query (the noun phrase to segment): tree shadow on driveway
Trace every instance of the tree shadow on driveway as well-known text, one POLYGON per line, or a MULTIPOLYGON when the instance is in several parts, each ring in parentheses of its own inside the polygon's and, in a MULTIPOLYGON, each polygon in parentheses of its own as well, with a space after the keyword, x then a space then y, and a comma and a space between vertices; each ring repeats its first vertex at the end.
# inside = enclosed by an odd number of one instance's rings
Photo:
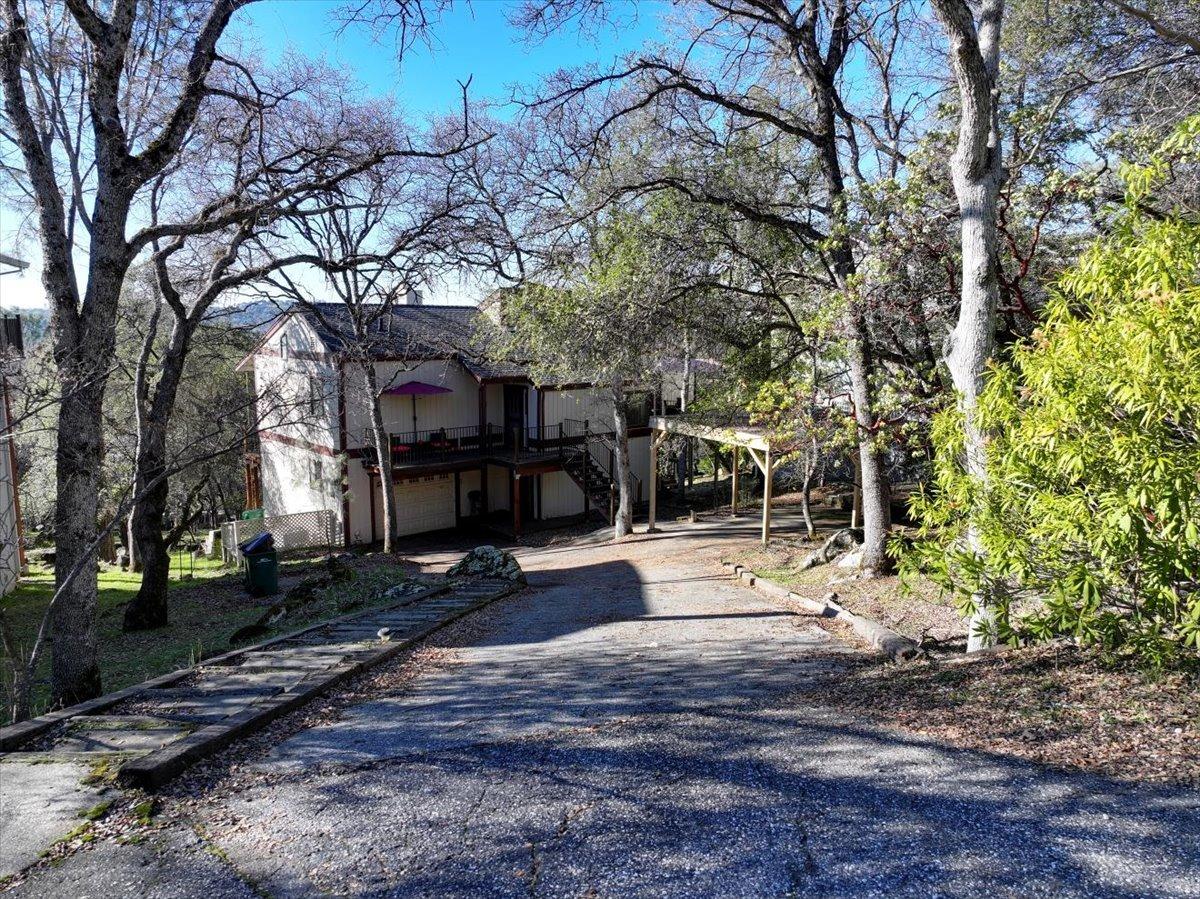
POLYGON ((356 706, 337 724, 303 732, 280 747, 262 768, 274 776, 227 803, 242 824, 221 838, 222 845, 273 893, 305 893, 315 886, 358 895, 805 895, 1196 896, 1200 877, 1198 794, 1060 773, 1009 758, 948 747, 836 715, 813 701, 825 678, 844 664, 847 651, 802 615, 780 615, 752 591, 695 578, 693 569, 658 566, 650 583, 628 562, 608 562, 555 572, 555 583, 506 603, 483 637, 463 651, 462 663, 418 679, 411 693, 356 706))

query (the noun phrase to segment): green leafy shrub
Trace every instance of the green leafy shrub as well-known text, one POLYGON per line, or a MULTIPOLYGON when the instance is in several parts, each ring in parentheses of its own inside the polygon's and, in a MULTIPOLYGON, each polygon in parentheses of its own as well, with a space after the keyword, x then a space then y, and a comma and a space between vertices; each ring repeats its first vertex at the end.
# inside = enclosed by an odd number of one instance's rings
POLYGON ((1200 117, 1190 120, 1147 165, 1126 170, 1128 200, 1109 236, 1096 242, 1059 281, 1041 327, 992 372, 979 406, 980 423, 989 435, 986 482, 969 477, 962 466, 963 423, 955 409, 939 414, 933 432, 937 455, 934 489, 914 499, 914 511, 923 523, 912 548, 902 552, 905 573, 922 572, 959 597, 964 614, 971 615, 978 595, 994 607, 998 638, 1011 642, 1069 635, 1083 643, 1132 654, 1153 667, 1200 651, 1200 224, 1180 214, 1146 214, 1154 189, 1174 166, 1192 165, 1200 155, 1200 117), (975 526, 983 551, 979 556, 965 549, 969 521, 975 526))

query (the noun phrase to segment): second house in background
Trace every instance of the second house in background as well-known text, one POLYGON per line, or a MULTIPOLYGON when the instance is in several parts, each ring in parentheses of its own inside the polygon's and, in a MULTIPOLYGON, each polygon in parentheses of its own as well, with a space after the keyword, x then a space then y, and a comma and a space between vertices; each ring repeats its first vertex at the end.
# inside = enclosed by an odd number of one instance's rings
MULTIPOLYGON (((247 507, 261 507, 266 517, 328 509, 337 516, 346 545, 376 542, 383 534, 381 489, 394 490, 398 536, 476 525, 496 527, 518 534, 531 523, 608 513, 613 467, 612 402, 605 392, 585 383, 535 384, 521 365, 485 361, 473 351, 476 317, 486 314, 474 306, 426 306, 415 303, 395 306, 372 323, 367 354, 375 368, 392 456, 391 473, 380 471, 370 427, 370 403, 348 339, 351 329, 345 305, 335 303, 296 308, 282 315, 240 369, 252 372, 262 408, 258 451, 246 454, 247 507)), ((630 451, 636 498, 644 501, 648 482, 650 393, 646 393, 629 409, 630 451)))

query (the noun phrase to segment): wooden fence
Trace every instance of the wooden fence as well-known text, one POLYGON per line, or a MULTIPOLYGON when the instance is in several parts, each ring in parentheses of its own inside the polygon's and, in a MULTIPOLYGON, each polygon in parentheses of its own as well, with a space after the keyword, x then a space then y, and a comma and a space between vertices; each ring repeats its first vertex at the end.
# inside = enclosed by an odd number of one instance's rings
POLYGON ((251 519, 226 522, 221 525, 221 537, 222 557, 225 564, 239 564, 241 556, 238 545, 267 530, 273 535, 275 549, 282 551, 314 547, 322 547, 331 550, 339 541, 336 517, 330 509, 251 519))

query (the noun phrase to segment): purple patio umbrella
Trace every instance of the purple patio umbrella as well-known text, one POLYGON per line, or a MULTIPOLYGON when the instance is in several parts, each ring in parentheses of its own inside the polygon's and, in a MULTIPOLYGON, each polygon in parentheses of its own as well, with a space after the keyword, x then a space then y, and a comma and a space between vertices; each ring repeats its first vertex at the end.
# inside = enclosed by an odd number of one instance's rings
POLYGON ((418 381, 410 381, 393 387, 386 388, 383 393, 389 395, 397 396, 408 395, 412 400, 412 414, 415 440, 417 429, 417 420, 416 397, 423 396, 445 394, 454 392, 449 388, 418 381))

